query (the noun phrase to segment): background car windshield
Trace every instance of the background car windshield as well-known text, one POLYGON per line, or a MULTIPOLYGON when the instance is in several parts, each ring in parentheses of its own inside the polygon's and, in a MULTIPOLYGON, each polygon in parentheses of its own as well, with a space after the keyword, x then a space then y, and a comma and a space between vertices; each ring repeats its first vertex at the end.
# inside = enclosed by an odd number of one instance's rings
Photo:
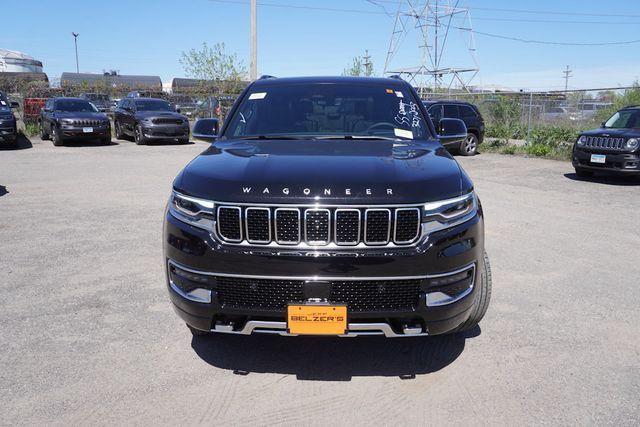
POLYGON ((605 124, 605 128, 640 128, 640 110, 628 110, 626 111, 620 111, 615 113, 605 124))
POLYGON ((254 89, 246 95, 230 121, 226 134, 228 138, 265 135, 312 136, 378 136, 423 139, 430 136, 426 121, 419 107, 419 102, 410 91, 403 87, 397 87, 377 85, 360 85, 349 83, 334 83, 330 84, 302 84, 265 86, 254 89))
POLYGON ((59 100, 55 102, 54 109, 58 111, 69 112, 99 112, 90 102, 83 100, 59 100))
POLYGON ((159 100, 147 100, 143 101, 136 101, 135 105, 138 111, 173 111, 172 107, 168 102, 159 100))
POLYGON ((88 94, 87 97, 89 100, 96 101, 108 101, 109 97, 107 95, 101 94, 88 94))

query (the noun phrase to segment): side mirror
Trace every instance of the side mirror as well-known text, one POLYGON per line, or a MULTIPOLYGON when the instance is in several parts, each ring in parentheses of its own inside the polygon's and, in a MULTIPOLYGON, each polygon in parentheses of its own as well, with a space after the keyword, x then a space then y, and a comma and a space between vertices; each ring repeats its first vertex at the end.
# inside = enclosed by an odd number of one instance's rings
POLYGON ((453 118, 441 118, 438 131, 439 133, 438 137, 442 145, 446 145, 464 141, 467 137, 467 128, 465 124, 462 120, 453 118))
POLYGON ((48 108, 44 107, 46 108, 42 108, 42 111, 50 113, 48 112, 52 112, 52 109, 48 108))
POLYGON ((11 108, 16 109, 14 108, 19 108, 19 103, 14 101, 12 101, 10 105, 11 108))
POLYGON ((176 112, 179 113, 181 113, 181 109, 180 108, 176 108, 176 112))
POLYGON ((219 123, 218 119, 199 119, 194 125, 192 134, 193 138, 199 140, 207 142, 214 142, 218 138, 219 128, 219 123))

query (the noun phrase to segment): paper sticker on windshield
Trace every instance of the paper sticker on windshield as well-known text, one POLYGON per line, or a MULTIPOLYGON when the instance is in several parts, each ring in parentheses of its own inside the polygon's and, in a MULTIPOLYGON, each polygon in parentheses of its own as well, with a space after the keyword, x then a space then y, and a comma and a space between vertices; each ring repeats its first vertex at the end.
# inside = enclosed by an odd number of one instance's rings
POLYGON ((266 97, 267 93, 265 92, 260 92, 258 93, 251 93, 249 97, 249 100, 259 99, 263 99, 266 97))
POLYGON ((395 95, 399 98, 403 98, 403 93, 399 91, 395 91, 395 95))
POLYGON ((4 106, 6 106, 7 105, 5 101, 0 101, 0 103, 4 106))
POLYGON ((396 128, 394 128, 394 132, 395 136, 400 137, 406 138, 413 139, 413 133, 412 131, 396 128))
POLYGON ((395 92, 391 89, 386 89, 386 93, 388 94, 392 94, 395 92))

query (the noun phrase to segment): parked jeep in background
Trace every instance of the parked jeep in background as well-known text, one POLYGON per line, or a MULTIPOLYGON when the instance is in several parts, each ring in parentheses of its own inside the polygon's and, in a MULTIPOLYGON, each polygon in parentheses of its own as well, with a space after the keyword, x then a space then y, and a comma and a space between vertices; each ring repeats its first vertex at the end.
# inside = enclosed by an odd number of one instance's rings
POLYGON ((462 120, 466 125, 468 134, 466 139, 461 143, 452 143, 445 145, 448 149, 466 156, 471 156, 477 154, 478 145, 482 143, 484 138, 485 128, 484 119, 476 106, 468 102, 456 101, 423 101, 428 113, 437 129, 440 130, 440 122, 442 118, 454 118, 462 120))
POLYGON ((170 103, 162 99, 134 97, 128 97, 122 99, 114 111, 114 124, 116 139, 122 139, 126 136, 132 136, 138 145, 142 145, 152 140, 177 140, 182 143, 188 143, 190 131, 188 118, 176 112, 170 103))
POLYGON ((17 108, 18 104, 15 102, 10 102, 4 93, 0 90, 0 145, 15 145, 17 141, 17 122, 12 110, 13 108, 17 108))
MULTIPOLYGON (((484 248, 484 214, 470 178, 440 143, 461 143, 468 133, 461 119, 441 118, 444 135, 438 135, 413 86, 398 78, 312 77, 306 78, 264 78, 251 83, 235 103, 215 142, 182 170, 175 179, 165 215, 163 239, 167 289, 177 314, 186 322, 194 336, 211 332, 232 334, 273 333, 284 335, 382 335, 388 337, 426 336, 473 329, 486 313, 491 293, 491 274, 484 248)), ((201 122, 211 134, 216 123, 201 122)))
POLYGON ((112 109, 112 102, 109 95, 100 93, 85 93, 80 95, 80 98, 85 99, 95 105, 97 109, 101 112, 106 113, 110 113, 112 109))
POLYGON ((55 146, 64 145, 65 141, 72 139, 80 140, 97 139, 104 145, 111 144, 111 130, 109 118, 103 113, 99 112, 95 106, 87 100, 79 98, 58 97, 47 100, 41 112, 40 119, 40 127, 41 139, 45 140, 52 139, 55 146))
POLYGON ((593 176, 595 172, 623 174, 640 174, 640 106, 629 106, 618 111, 597 129, 581 133, 574 145, 572 156, 572 162, 577 176, 588 177, 593 176))

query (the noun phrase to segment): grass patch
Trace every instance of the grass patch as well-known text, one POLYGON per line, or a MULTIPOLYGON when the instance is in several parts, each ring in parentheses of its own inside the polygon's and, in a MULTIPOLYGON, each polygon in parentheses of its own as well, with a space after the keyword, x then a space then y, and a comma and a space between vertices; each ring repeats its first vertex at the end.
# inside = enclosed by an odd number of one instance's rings
POLYGON ((22 133, 28 137, 32 137, 38 135, 40 130, 38 124, 36 123, 28 122, 30 123, 25 123, 24 128, 23 130, 22 128, 22 133))

